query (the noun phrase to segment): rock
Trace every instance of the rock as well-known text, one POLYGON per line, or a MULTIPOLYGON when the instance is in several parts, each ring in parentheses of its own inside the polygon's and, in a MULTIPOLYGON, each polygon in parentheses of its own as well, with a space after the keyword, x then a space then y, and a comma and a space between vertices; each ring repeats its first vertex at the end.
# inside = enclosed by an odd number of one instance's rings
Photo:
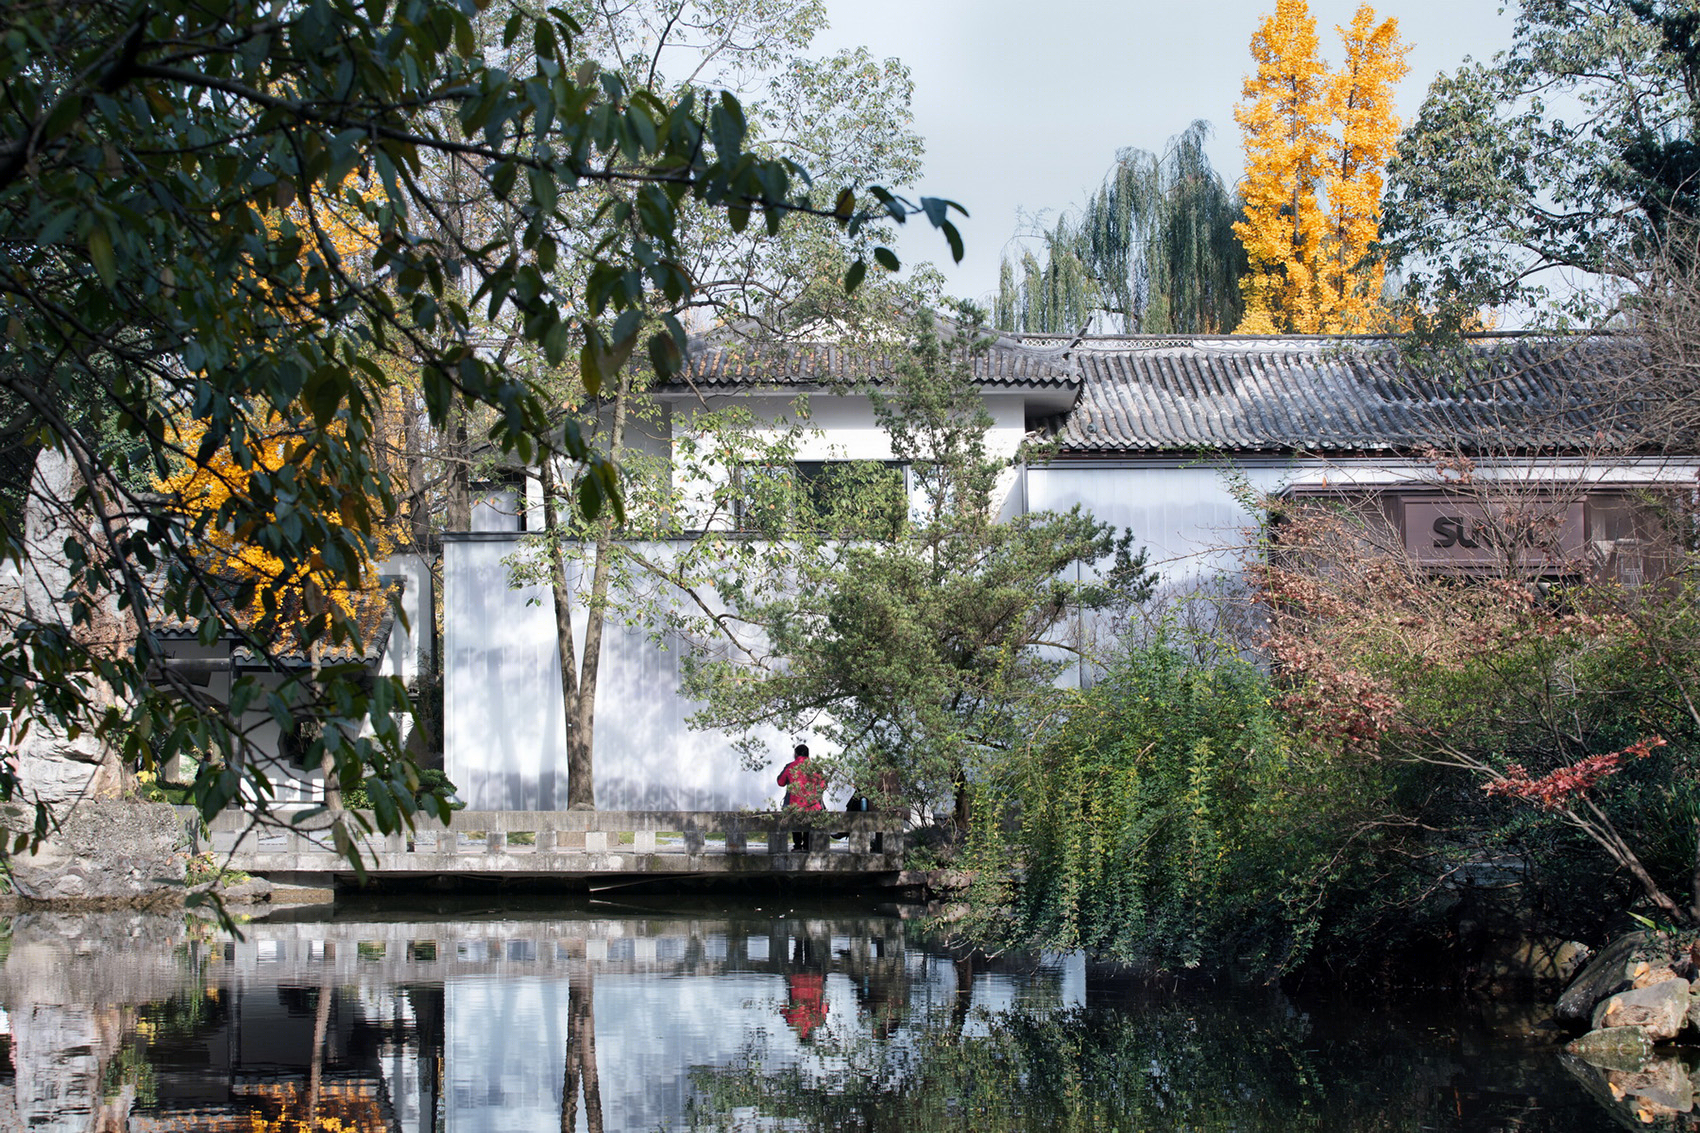
POLYGON ((1673 1040, 1686 1024, 1691 999, 1689 983, 1674 976, 1670 979, 1625 991, 1608 997, 1597 1006, 1592 1021, 1596 1030, 1635 1027, 1645 1030, 1653 1043, 1673 1040))
POLYGON ((334 903, 336 895, 334 889, 328 888, 293 885, 274 885, 270 898, 272 905, 289 904, 303 905, 308 904, 327 904, 334 903))
POLYGON ((1646 1032, 1638 1026, 1621 1026, 1594 1030, 1574 1040, 1565 1047, 1566 1051, 1595 1066, 1623 1070, 1639 1070, 1651 1055, 1652 1043, 1646 1032))
POLYGON ((222 886, 220 892, 225 902, 233 904, 244 904, 271 902, 273 895, 273 884, 266 879, 257 877, 251 877, 241 882, 222 886))
POLYGON ((182 820, 169 805, 114 799, 83 799, 60 819, 60 825, 34 852, 14 856, 9 863, 13 884, 20 896, 36 901, 83 900, 137 900, 183 889, 187 840, 182 820))
MULTIPOLYGON (((135 627, 132 617, 117 608, 116 593, 102 593, 82 620, 72 622, 67 596, 75 591, 74 574, 64 548, 69 544, 96 545, 91 511, 72 506, 84 483, 68 456, 47 448, 38 456, 24 509, 24 548, 28 566, 21 571, 10 565, 0 573, 0 622, 13 631, 32 624, 63 627, 77 644, 98 655, 123 655, 134 647, 135 627)), ((24 800, 44 802, 57 817, 81 799, 114 797, 131 785, 119 752, 86 729, 74 738, 54 720, 38 717, 31 719, 29 732, 11 751, 24 800)), ((122 706, 110 686, 93 679, 83 693, 92 711, 122 706)), ((105 557, 95 550, 93 560, 105 557)))
POLYGON ((1579 1031, 1589 1026, 1596 1006, 1603 999, 1630 986, 1636 964, 1648 955, 1660 953, 1662 948, 1656 935, 1650 932, 1637 932, 1618 938, 1603 948, 1561 994, 1555 1008, 1555 1017, 1560 1024, 1579 1031))
POLYGON ((1598 1066, 1566 1052, 1559 1060, 1596 1100, 1629 1128, 1640 1128, 1694 1112, 1694 1085, 1692 1077, 1680 1059, 1670 1055, 1655 1057, 1635 1069, 1617 1069, 1598 1066))
POLYGON ((1632 987, 1637 989, 1647 987, 1658 983, 1679 980, 1687 981, 1667 964, 1654 965, 1644 964, 1645 971, 1638 971, 1632 980, 1632 987))
POLYGON ((1693 1112, 1694 1084, 1686 1068, 1678 1058, 1666 1055, 1653 1058, 1639 1070, 1630 1072, 1613 1070, 1606 1071, 1607 1082, 1615 1096, 1642 1099, 1662 1115, 1693 1112))

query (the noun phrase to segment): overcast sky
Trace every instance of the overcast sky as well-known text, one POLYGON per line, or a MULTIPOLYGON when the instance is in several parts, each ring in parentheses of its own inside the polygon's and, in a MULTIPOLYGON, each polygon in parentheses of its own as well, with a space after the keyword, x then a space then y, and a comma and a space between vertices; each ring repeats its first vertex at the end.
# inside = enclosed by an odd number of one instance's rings
MULTIPOLYGON (((1249 41, 1262 16, 1273 10, 1275 0, 924 0, 827 0, 832 26, 815 43, 823 51, 866 45, 877 58, 897 57, 912 69, 916 126, 927 144, 921 193, 957 199, 972 215, 961 227, 968 250, 961 266, 952 266, 941 236, 913 231, 900 245, 904 258, 930 258, 945 269, 952 292, 987 302, 996 290, 999 263, 1018 228, 1019 216, 1076 207, 1100 184, 1121 147, 1157 150, 1196 118, 1214 125, 1210 160, 1230 184, 1242 173, 1240 135, 1231 115, 1250 65, 1249 41)), ((1483 60, 1509 45, 1514 17, 1493 0, 1392 0, 1377 7, 1378 15, 1398 17, 1411 71, 1398 90, 1402 121, 1412 117, 1433 77, 1460 65, 1467 56, 1483 60)), ((1324 58, 1332 67, 1342 56, 1336 25, 1349 24, 1357 0, 1310 0, 1324 58)))

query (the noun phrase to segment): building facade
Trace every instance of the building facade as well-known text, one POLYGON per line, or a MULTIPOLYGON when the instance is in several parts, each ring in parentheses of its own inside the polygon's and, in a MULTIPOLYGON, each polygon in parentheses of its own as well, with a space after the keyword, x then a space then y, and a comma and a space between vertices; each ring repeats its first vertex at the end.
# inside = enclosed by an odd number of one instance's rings
MULTIPOLYGON (((986 446, 1008 465, 995 493, 999 518, 1080 505, 1147 548, 1163 604, 1235 593, 1241 563, 1266 534, 1266 499, 1335 500, 1374 513, 1419 561, 1450 571, 1489 569, 1509 516, 1526 525, 1533 500, 1547 560, 1523 556, 1536 573, 1608 568, 1630 582, 1658 569, 1637 501, 1646 493, 1692 489, 1696 465, 1640 451, 1629 413, 1638 352, 1624 339, 1485 336, 1442 358, 1391 338, 997 337, 972 359, 972 378, 992 422, 986 446)), ((469 532, 447 534, 444 547, 445 770, 471 807, 548 810, 566 805, 566 747, 551 593, 545 585, 513 585, 514 565, 535 550, 541 519, 536 479, 493 487, 469 532)), ((594 753, 597 804, 604 809, 733 809, 770 807, 780 798, 771 767, 749 768, 729 735, 688 727, 695 706, 679 693, 680 644, 654 625, 620 623, 605 638, 594 753)), ((810 425, 792 453, 802 473, 840 461, 890 461, 893 454, 866 390, 891 373, 892 350, 851 350, 836 344, 704 342, 696 344, 687 374, 664 389, 635 446, 662 461, 672 460, 705 415, 735 403, 775 430, 790 426, 804 398, 810 425)), ((674 482, 677 496, 709 523, 737 523, 709 506, 712 483, 674 482)), ((755 737, 777 760, 799 737, 775 733, 755 737)), ((1080 625, 1081 637, 1106 646, 1119 626, 1080 625)), ((590 564, 577 562, 568 587, 582 594, 590 564)), ((658 562, 680 548, 658 544, 641 550, 658 562)))

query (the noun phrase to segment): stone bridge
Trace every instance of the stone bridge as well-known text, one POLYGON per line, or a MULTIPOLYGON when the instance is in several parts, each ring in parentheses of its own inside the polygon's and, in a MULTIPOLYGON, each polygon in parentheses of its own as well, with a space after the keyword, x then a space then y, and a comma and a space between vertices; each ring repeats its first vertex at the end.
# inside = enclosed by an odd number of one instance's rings
MULTIPOLYGON (((598 878, 727 875, 881 875, 900 871, 903 848, 903 815, 895 813, 633 811, 462 811, 454 812, 448 825, 420 816, 412 833, 356 836, 355 841, 368 872, 376 878, 550 878, 576 880, 598 878), (793 851, 793 833, 806 833, 808 849, 793 851)), ((354 872, 347 857, 337 849, 323 813, 292 823, 275 812, 266 822, 237 811, 218 815, 201 836, 197 850, 209 850, 231 868, 264 875, 349 875, 354 872)))

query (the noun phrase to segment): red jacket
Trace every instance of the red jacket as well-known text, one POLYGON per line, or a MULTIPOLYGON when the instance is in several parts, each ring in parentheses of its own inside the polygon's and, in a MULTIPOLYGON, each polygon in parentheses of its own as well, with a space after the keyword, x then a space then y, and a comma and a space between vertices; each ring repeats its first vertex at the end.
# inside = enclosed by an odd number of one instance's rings
POLYGON ((785 802, 786 806, 808 811, 819 811, 823 809, 822 796, 825 786, 825 776, 810 767, 808 757, 796 757, 778 775, 777 784, 787 788, 785 802))

